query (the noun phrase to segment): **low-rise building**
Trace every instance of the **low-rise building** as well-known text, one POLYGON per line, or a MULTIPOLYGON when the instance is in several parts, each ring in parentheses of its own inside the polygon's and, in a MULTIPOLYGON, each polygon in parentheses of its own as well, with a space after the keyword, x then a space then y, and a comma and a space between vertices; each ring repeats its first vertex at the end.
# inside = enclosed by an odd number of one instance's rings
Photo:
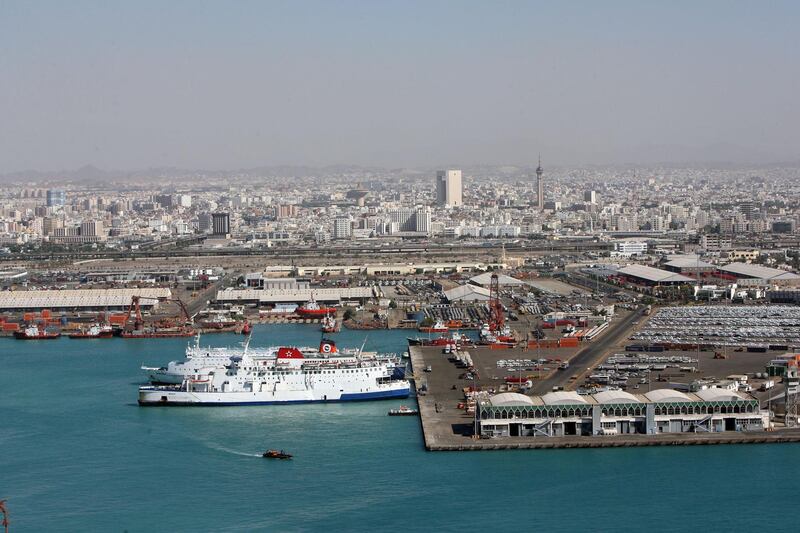
POLYGON ((516 393, 501 393, 477 404, 474 421, 476 434, 488 437, 531 437, 535 438, 637 434, 652 435, 669 433, 743 431, 763 430, 769 425, 769 412, 761 409, 758 400, 746 393, 722 388, 710 388, 691 393, 685 393, 670 389, 661 389, 637 395, 618 390, 606 391, 591 395, 580 395, 572 391, 553 392, 540 396, 528 396, 516 393))

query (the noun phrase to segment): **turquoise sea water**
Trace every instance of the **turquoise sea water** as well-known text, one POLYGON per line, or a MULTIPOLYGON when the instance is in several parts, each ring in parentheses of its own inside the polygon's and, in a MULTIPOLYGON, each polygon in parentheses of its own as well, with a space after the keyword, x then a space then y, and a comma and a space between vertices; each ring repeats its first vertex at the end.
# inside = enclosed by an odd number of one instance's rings
MULTIPOLYGON (((795 530, 796 491, 800 485, 800 445, 757 445, 624 449, 434 453, 424 452, 418 418, 385 416, 388 409, 403 401, 218 408, 141 408, 136 405, 136 390, 142 379, 140 364, 159 365, 181 357, 187 340, 64 340, 28 342, 0 338, 0 499, 8 499, 12 533, 31 531, 464 531, 493 530, 588 531, 737 531, 754 528, 776 531, 795 530), (265 448, 283 448, 296 454, 292 462, 263 460, 259 455, 265 448)), ((252 345, 296 344, 316 346, 320 334, 313 325, 257 326, 252 345)), ((404 351, 404 332, 368 332, 367 350, 404 351)), ((340 346, 360 346, 365 332, 343 332, 335 336, 340 346)), ((242 340, 238 335, 208 335, 202 344, 232 345, 242 340)))

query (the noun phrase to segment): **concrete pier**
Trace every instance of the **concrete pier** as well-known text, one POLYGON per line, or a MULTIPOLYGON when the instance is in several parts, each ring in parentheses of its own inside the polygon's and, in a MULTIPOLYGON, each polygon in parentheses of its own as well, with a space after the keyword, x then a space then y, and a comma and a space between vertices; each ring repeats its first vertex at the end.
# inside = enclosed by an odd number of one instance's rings
MULTIPOLYGON (((458 378, 465 370, 456 368, 442 352, 440 347, 421 347, 411 346, 409 352, 418 390, 424 382, 428 392, 417 397, 425 448, 430 451, 468 451, 522 449, 585 448, 654 446, 781 443, 800 442, 800 428, 753 432, 681 433, 650 435, 536 437, 505 437, 490 439, 476 439, 473 435, 473 416, 456 407, 463 399, 462 388, 472 383, 458 378), (430 365, 431 372, 423 372, 430 365)), ((482 348, 469 348, 472 359, 480 358, 482 348)), ((504 356, 513 357, 512 351, 506 351, 504 356)), ((495 381, 498 386, 503 382, 495 381)))

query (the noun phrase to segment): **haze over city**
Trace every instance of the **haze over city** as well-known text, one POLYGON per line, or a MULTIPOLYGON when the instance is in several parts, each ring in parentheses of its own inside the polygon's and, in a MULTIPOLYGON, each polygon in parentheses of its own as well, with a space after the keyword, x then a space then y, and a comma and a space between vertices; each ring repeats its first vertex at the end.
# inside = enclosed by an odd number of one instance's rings
POLYGON ((54 172, 86 166, 124 170, 169 166, 194 169, 229 170, 270 165, 323 165, 342 164, 394 167, 494 164, 534 165, 540 151, 550 165, 725 162, 747 164, 797 161, 800 106, 795 105, 800 76, 796 55, 800 42, 796 27, 800 6, 794 2, 571 2, 316 2, 137 2, 132 4, 83 2, 0 2, 0 175, 30 169, 54 172))

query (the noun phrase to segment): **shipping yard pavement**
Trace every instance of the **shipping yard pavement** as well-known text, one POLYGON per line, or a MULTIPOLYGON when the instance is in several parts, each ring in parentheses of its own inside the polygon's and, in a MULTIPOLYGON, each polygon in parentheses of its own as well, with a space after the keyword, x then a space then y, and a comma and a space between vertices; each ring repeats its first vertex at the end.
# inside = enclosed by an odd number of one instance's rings
MULTIPOLYGON (((707 433, 576 437, 514 437, 490 439, 473 439, 474 417, 458 407, 459 403, 464 401, 463 388, 473 385, 498 389, 503 385, 502 376, 510 374, 499 367, 495 372, 496 381, 490 376, 479 376, 476 381, 461 379, 466 369, 457 368, 442 351, 441 347, 421 347, 413 346, 409 348, 412 367, 418 388, 424 383, 428 391, 417 396, 425 448, 429 451, 596 447, 648 446, 663 445, 700 445, 707 444, 800 442, 800 429, 781 429, 769 432, 735 433, 731 432, 707 433), (429 365, 431 372, 424 372, 429 365)), ((476 367, 491 370, 499 359, 532 359, 534 351, 520 349, 494 350, 484 347, 462 349, 470 354, 476 367)))

